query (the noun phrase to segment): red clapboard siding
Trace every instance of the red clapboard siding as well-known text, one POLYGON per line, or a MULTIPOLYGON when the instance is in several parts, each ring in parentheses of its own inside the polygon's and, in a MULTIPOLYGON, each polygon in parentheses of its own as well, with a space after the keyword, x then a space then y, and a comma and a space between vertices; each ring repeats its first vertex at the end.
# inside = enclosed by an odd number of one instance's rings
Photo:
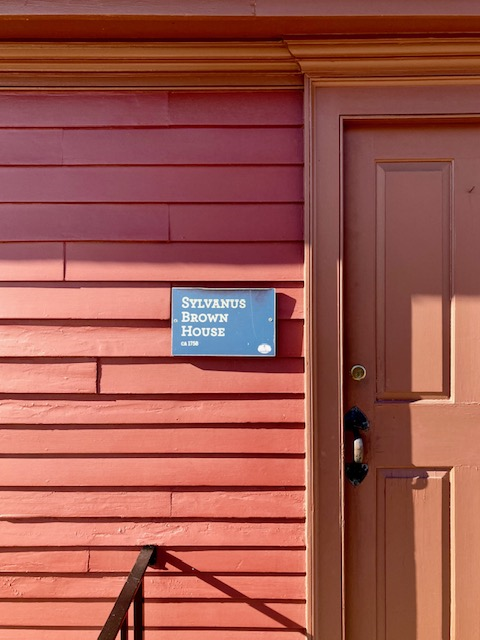
POLYGON ((287 241, 299 241, 303 239, 303 208, 302 204, 282 203, 271 204, 265 203, 256 204, 170 204, 170 236, 172 241, 204 242, 215 241, 219 242, 228 241, 234 242, 287 241))
MULTIPOLYGON (((162 575, 158 577, 150 574, 145 577, 145 591, 149 598, 178 599, 186 600, 194 598, 223 598, 232 593, 237 592, 233 599, 270 598, 273 592, 277 600, 300 600, 305 598, 305 579, 301 576, 226 576, 218 577, 212 585, 207 577, 162 575), (217 587, 217 579, 221 583, 217 587)), ((78 576, 70 577, 14 576, 0 577, 0 599, 17 597, 26 598, 116 598, 125 583, 125 576, 78 576)))
POLYGON ((187 202, 294 202, 303 200, 303 172, 300 166, 279 166, 201 166, 111 167, 82 167, 0 167, 0 188, 3 200, 11 202, 60 202, 64 203, 87 202, 187 202))
POLYGON ((49 458, 28 458, 28 465, 23 458, 3 458, 0 468, 0 485, 5 487, 12 486, 26 487, 67 486, 109 487, 148 486, 302 486, 304 482, 304 461, 300 459, 251 458, 205 457, 198 458, 162 457, 153 458, 149 457, 115 458, 69 458, 65 459, 49 458))
MULTIPOLYGON (((160 553, 158 566, 165 569, 170 574, 174 572, 186 572, 185 566, 191 570, 218 574, 225 573, 250 573, 261 574, 282 573, 305 573, 305 555, 302 548, 289 548, 288 553, 282 548, 269 547, 260 550, 253 548, 216 548, 169 550, 160 553)), ((91 548, 89 565, 92 572, 128 572, 136 559, 139 551, 122 550, 121 555, 111 550, 98 548, 91 548)), ((9 559, 12 555, 7 552, 6 555, 9 559)), ((58 550, 54 553, 63 553, 58 550)))
POLYGON ((15 360, 1 360, 0 365, 0 393, 95 393, 97 381, 97 362, 71 362, 64 360, 55 361, 51 360, 42 361, 38 360, 21 361, 15 360))
MULTIPOLYGON (((248 629, 250 628, 281 629, 287 626, 300 628, 304 626, 304 608, 302 604, 285 602, 265 603, 226 602, 220 603, 199 603, 195 605, 189 602, 151 602, 147 602, 145 609, 145 627, 178 627, 182 628, 195 627, 210 627, 217 628, 228 627, 248 629)), ((61 626, 101 626, 105 621, 112 607, 112 601, 81 602, 57 601, 54 607, 47 608, 44 602, 28 602, 29 609, 20 601, 16 602, 1 603, 2 611, 2 626, 18 626, 25 625, 25 616, 28 611, 28 619, 39 620, 38 627, 61 626)))
POLYGON ((67 240, 100 241, 167 241, 169 221, 167 204, 41 204, 22 204, 8 203, 0 205, 0 238, 4 241, 63 241, 67 240))
POLYGON ((169 122, 168 104, 169 97, 167 92, 144 93, 114 92, 110 93, 88 92, 58 92, 49 93, 41 92, 7 93, 0 95, 0 122, 3 127, 63 127, 82 126, 86 127, 127 126, 134 124, 138 126, 164 125, 169 122))
MULTIPOLYGON (((302 491, 212 491, 194 492, 144 491, 70 491, 49 492, 37 490, 27 491, 0 491, 0 501, 2 508, 0 519, 25 518, 66 518, 74 515, 78 518, 166 518, 170 517, 179 518, 187 517, 204 518, 304 518, 304 496, 302 491)), ((6 571, 2 565, 1 570, 6 571)))
POLYGON ((63 255, 64 251, 62 243, 10 243, 0 242, 0 281, 14 281, 29 280, 34 281, 63 280, 63 255))
POLYGON ((249 454, 304 453, 304 433, 302 428, 277 428, 267 425, 254 425, 250 428, 220 425, 211 427, 207 425, 195 426, 166 425, 161 427, 157 425, 148 427, 111 425, 103 429, 99 426, 92 428, 57 425, 55 428, 0 428, 0 451, 4 454, 34 454, 40 451, 46 454, 76 454, 181 453, 242 453, 249 454))
MULTIPOLYGON (((303 162, 303 132, 301 128, 214 128, 205 127, 199 128, 126 129, 80 130, 65 130, 60 150, 63 154, 63 165, 86 164, 142 165, 159 164, 171 165, 272 164, 299 164, 303 162)), ((40 152, 36 160, 33 151, 28 148, 28 134, 19 140, 19 147, 26 146, 25 156, 34 160, 24 164, 54 164, 43 160, 40 152)), ((58 132, 50 131, 52 139, 44 140, 53 150, 58 144, 58 132)), ((6 138, 7 145, 12 146, 14 135, 10 134, 6 138)), ((29 136, 36 141, 37 133, 34 129, 29 136)), ((21 148, 16 150, 21 165, 21 148)), ((42 140, 48 137, 40 130, 42 140)), ((0 130, 0 149, 2 142, 2 134, 0 130)), ((0 151, 0 164, 4 164, 0 151)))
POLYGON ((6 398, 0 404, 0 422, 8 424, 130 424, 178 424, 271 423, 275 424, 288 423, 298 423, 304 421, 304 402, 302 398, 278 398, 260 399, 250 398, 246 400, 192 398, 188 399, 107 399, 101 400, 29 399, 29 401, 6 398))
POLYGON ((6 93, 0 96, 0 123, 5 127, 88 127, 177 125, 212 126, 228 125, 232 126, 253 125, 275 126, 280 125, 303 125, 303 98, 301 92, 287 91, 217 92, 129 92, 57 92, 28 92, 6 93))
POLYGON ((140 363, 130 362, 117 363, 108 359, 101 360, 100 392, 109 394, 122 393, 158 394, 163 393, 304 393, 303 359, 224 359, 195 358, 192 362, 181 359, 159 361, 145 360, 140 363))
POLYGON ((301 280, 303 276, 303 243, 206 243, 200 244, 178 243, 110 243, 106 245, 98 243, 66 243, 66 279, 85 281, 99 280, 110 281, 148 281, 157 280, 170 281, 215 280, 221 272, 222 279, 229 281, 260 280, 282 281, 301 280))
POLYGON ((109 547, 140 546, 154 543, 160 546, 212 546, 252 546, 301 547, 305 545, 305 528, 303 523, 277 522, 228 522, 203 521, 183 522, 168 521, 160 522, 117 520, 112 522, 64 521, 55 520, 43 522, 0 521, 0 545, 6 547, 53 546, 57 547, 88 546, 92 545, 109 547))
MULTIPOLYGON (((141 326, 138 322, 130 326, 104 326, 94 325, 68 326, 59 323, 51 324, 0 324, 0 357, 165 357, 171 355, 171 329, 164 326, 141 326)), ((303 353, 303 321, 279 321, 277 331, 277 350, 279 357, 300 357, 303 353)))
MULTIPOLYGON (((283 548, 268 548, 260 550, 249 548, 231 549, 170 550, 166 553, 160 552, 160 559, 165 561, 164 567, 168 574, 186 572, 185 565, 194 570, 219 574, 223 573, 286 574, 301 574, 305 572, 305 554, 303 550, 290 548, 287 553, 283 548)), ((47 551, 37 548, 24 549, 20 548, 0 548, 0 563, 3 573, 21 573, 50 574, 53 566, 56 574, 69 573, 128 573, 133 565, 138 555, 138 550, 122 549, 114 549, 91 547, 87 549, 65 549, 53 547, 47 551)), ((148 570, 157 574, 158 568, 148 570)), ((157 575, 163 575, 163 568, 157 575)))
MULTIPOLYGON (((60 283, 40 286, 28 285, 3 285, 0 294, 0 318, 5 319, 160 319, 168 319, 170 315, 170 289, 164 284, 133 286, 100 286, 88 283, 65 284, 60 283)), ((289 292, 288 297, 294 297, 289 292)))
POLYGON ((0 94, 0 379, 0 454, 0 640, 95 640, 143 544, 158 544, 161 557, 146 575, 147 640, 301 640, 305 614, 305 466, 303 324, 304 320, 302 94, 296 91, 26 92, 0 94), (277 358, 171 358, 171 286, 220 288, 275 287, 277 294, 277 358))
MULTIPOLYGON (((97 640, 100 628, 86 629, 82 628, 78 629, 39 628, 35 629, 21 627, 4 629, 0 628, 0 640, 97 640)), ((245 640, 245 630, 217 629, 202 629, 190 628, 185 630, 171 629, 147 629, 145 633, 145 640, 245 640)), ((248 629, 248 640, 305 640, 305 635, 303 631, 292 631, 287 629, 273 630, 252 630, 248 629)), ((25 618, 28 617, 28 604, 24 604, 25 618)))

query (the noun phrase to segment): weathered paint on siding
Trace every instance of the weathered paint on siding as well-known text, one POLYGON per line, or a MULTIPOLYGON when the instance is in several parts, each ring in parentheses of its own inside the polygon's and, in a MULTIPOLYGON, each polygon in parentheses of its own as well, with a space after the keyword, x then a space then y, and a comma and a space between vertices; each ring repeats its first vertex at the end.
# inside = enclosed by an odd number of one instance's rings
POLYGON ((302 95, 292 92, 159 92, 139 93, 2 94, 0 98, 0 450, 0 640, 95 639, 140 545, 151 543, 168 547, 166 569, 149 570, 146 581, 148 640, 300 640, 304 623, 304 520, 302 95), (279 357, 270 360, 170 358, 170 286, 196 286, 277 287, 279 357))

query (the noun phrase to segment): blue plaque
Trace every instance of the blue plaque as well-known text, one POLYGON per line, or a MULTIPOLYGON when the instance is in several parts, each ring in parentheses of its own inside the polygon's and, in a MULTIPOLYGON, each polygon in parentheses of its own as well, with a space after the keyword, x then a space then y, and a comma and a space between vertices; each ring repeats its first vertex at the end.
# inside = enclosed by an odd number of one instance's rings
POLYGON ((275 289, 215 289, 193 288, 172 288, 172 356, 240 356, 275 357, 275 289))

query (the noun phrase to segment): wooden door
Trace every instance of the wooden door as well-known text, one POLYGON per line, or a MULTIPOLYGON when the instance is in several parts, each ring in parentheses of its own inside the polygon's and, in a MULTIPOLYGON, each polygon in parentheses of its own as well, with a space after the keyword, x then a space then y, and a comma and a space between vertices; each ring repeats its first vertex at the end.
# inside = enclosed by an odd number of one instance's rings
MULTIPOLYGON (((347 640, 420 640, 471 639, 480 637, 480 351, 480 125, 427 121, 347 125, 345 133, 345 305, 344 328, 345 411, 356 404, 367 415, 371 427, 364 437, 368 477, 356 488, 346 480, 345 597, 347 640), (364 366, 368 374, 361 380, 354 380, 349 372, 356 363, 364 366)), ((352 437, 346 434, 345 460, 352 458, 352 437)))

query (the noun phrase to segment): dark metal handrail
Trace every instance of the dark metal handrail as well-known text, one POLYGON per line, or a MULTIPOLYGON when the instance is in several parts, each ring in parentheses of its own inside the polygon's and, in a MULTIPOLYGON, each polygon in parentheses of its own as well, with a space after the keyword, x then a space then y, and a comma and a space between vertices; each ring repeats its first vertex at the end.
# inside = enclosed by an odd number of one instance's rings
POLYGON ((148 566, 155 564, 156 558, 156 547, 153 545, 149 545, 142 548, 122 590, 119 595, 107 620, 103 628, 98 637, 98 640, 114 640, 121 631, 121 640, 128 640, 128 611, 133 601, 133 640, 143 640, 144 636, 144 594, 143 583, 144 575, 148 566))

